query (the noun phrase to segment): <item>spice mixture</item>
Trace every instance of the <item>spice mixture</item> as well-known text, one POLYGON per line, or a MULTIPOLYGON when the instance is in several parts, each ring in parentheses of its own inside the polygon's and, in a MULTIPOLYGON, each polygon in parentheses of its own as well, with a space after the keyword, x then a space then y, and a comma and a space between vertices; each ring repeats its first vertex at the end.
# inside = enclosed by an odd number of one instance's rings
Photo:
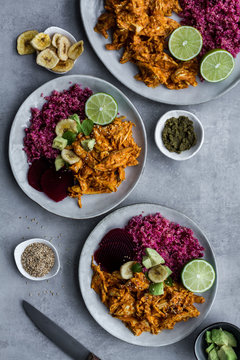
POLYGON ((53 266, 54 266, 55 260, 55 255, 52 249, 48 246, 42 243, 34 243, 28 246, 27 246, 22 255, 21 258, 22 265, 25 271, 30 275, 36 277, 41 277, 49 273, 53 266))
POLYGON ((164 127, 162 134, 162 139, 165 146, 170 152, 175 152, 179 154, 183 151, 188 150, 196 144, 197 138, 194 130, 193 123, 189 118, 181 115, 178 119, 173 117, 167 120, 164 127))

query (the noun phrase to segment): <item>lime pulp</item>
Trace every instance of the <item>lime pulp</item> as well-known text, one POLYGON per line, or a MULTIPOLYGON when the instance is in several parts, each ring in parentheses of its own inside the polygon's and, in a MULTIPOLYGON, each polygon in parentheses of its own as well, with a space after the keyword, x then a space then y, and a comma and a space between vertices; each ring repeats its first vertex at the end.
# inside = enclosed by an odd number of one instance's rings
POLYGON ((190 60, 197 56, 200 52, 202 48, 203 42, 201 34, 196 28, 189 26, 181 26, 174 30, 170 37, 169 42, 169 48, 170 52, 175 58, 179 60, 186 61, 190 60))
POLYGON ((101 93, 96 93, 91 96, 87 101, 85 105, 85 112, 87 117, 92 120, 95 124, 104 125, 111 123, 115 118, 118 112, 118 106, 116 100, 110 95, 106 93, 100 92, 101 93))
POLYGON ((208 52, 203 58, 200 67, 200 72, 202 76, 206 81, 213 82, 218 82, 226 79, 232 72, 234 68, 235 64, 235 62, 233 56, 228 51, 220 49, 216 49, 208 52))
POLYGON ((205 260, 201 259, 197 259, 189 262, 183 268, 181 276, 183 285, 186 288, 190 291, 195 293, 199 293, 204 292, 208 290, 213 286, 215 279, 215 273, 214 269, 210 263, 205 260))

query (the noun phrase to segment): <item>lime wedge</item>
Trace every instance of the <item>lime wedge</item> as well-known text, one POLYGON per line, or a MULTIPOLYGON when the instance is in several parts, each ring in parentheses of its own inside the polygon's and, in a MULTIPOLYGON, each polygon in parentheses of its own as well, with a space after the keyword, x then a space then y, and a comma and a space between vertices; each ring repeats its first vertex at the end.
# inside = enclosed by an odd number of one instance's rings
POLYGON ((218 82, 223 80, 227 78, 232 72, 234 68, 235 64, 235 62, 233 56, 228 51, 220 49, 214 49, 216 50, 212 50, 205 55, 202 60, 200 67, 200 72, 202 76, 206 81, 213 82, 218 82))
POLYGON ((202 48, 203 40, 202 42, 202 37, 200 33, 196 28, 189 26, 182 26, 174 30, 170 37, 169 42, 169 49, 172 55, 178 60, 187 61, 197 56, 200 52, 202 48))
POLYGON ((111 123, 115 118, 118 112, 118 106, 116 101, 111 95, 104 93, 100 92, 102 93, 96 93, 91 96, 87 101, 85 105, 85 112, 87 117, 92 120, 95 124, 104 125, 111 123))
POLYGON ((211 264, 205 260, 200 259, 196 259, 189 262, 183 268, 181 276, 183 285, 186 288, 190 291, 196 293, 204 292, 210 289, 214 283, 215 279, 215 272, 211 264))

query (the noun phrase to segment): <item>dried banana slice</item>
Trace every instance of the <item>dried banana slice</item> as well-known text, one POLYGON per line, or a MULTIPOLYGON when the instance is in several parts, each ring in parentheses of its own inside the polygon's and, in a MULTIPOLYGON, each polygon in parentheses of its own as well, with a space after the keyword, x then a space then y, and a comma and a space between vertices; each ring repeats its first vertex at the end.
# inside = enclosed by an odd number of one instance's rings
POLYGON ((68 57, 73 60, 75 60, 82 54, 84 50, 83 42, 82 40, 74 44, 69 48, 68 53, 68 57))
POLYGON ((55 52, 50 49, 45 49, 38 54, 37 57, 36 61, 38 65, 42 66, 48 69, 51 69, 55 67, 59 61, 59 59, 55 52))
POLYGON ((68 59, 68 51, 71 45, 71 44, 68 38, 64 36, 61 36, 58 40, 57 42, 58 56, 60 60, 65 61, 68 59))
POLYGON ((18 54, 22 55, 31 54, 35 52, 35 50, 30 43, 30 42, 38 33, 38 31, 36 30, 28 30, 30 31, 26 31, 19 35, 17 39, 17 50, 18 54))
POLYGON ((49 35, 44 33, 39 33, 32 39, 31 44, 35 49, 40 51, 45 49, 51 45, 51 40, 49 35))
POLYGON ((61 36, 62 38, 62 34, 56 33, 55 33, 52 38, 52 44, 56 49, 58 47, 57 42, 58 44, 58 40, 60 39, 61 36))
POLYGON ((70 71, 73 67, 74 65, 74 61, 70 59, 65 60, 67 61, 62 61, 60 60, 57 65, 54 68, 50 69, 56 72, 60 72, 59 73, 70 71))

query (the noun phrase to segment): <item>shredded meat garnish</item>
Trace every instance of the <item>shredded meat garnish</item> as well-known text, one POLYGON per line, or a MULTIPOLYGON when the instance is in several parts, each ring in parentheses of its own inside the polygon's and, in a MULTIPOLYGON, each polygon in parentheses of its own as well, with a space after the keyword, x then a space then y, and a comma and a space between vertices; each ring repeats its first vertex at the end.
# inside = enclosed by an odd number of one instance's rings
POLYGON ((153 334, 157 334, 164 329, 173 329, 176 323, 182 321, 186 321, 191 318, 198 317, 200 313, 193 303, 204 303, 205 299, 201 296, 197 296, 183 287, 180 283, 174 282, 172 287, 165 285, 164 290, 164 294, 156 296, 152 295, 148 292, 150 282, 149 282, 144 273, 135 273, 133 278, 129 280, 123 280, 120 275, 119 271, 112 272, 112 274, 101 270, 100 267, 92 263, 93 274, 91 286, 100 297, 104 305, 108 308, 111 315, 119 319, 132 331, 134 335, 139 336, 143 332, 149 332, 153 334))
POLYGON ((197 86, 196 77, 198 73, 198 61, 195 59, 191 61, 183 62, 173 59, 168 53, 166 49, 166 39, 180 24, 169 17, 174 12, 179 13, 181 10, 178 0, 105 0, 105 12, 100 16, 94 30, 108 39, 108 31, 112 29, 112 42, 106 45, 107 50, 117 50, 124 48, 123 54, 120 60, 121 64, 129 61, 137 65, 139 72, 135 77, 137 80, 142 81, 149 87, 155 87, 163 84, 170 89, 181 89, 186 88, 190 85, 197 86))

